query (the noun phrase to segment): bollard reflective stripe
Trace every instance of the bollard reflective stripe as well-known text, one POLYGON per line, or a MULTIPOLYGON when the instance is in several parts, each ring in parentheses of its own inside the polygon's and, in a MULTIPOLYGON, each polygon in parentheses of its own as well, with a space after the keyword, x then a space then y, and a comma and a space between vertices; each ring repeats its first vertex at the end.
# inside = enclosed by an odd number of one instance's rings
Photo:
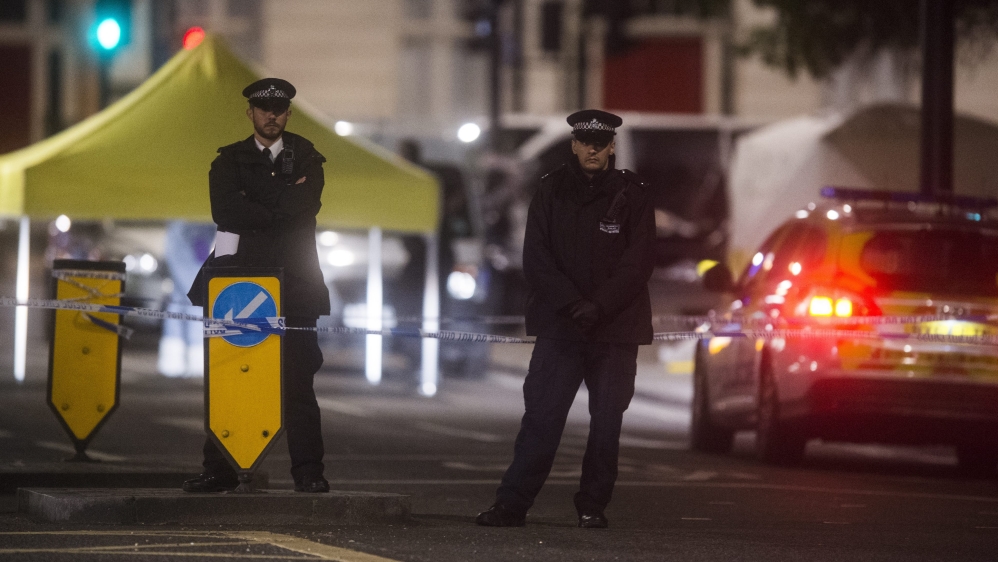
MULTIPOLYGON (((119 400, 122 339, 130 330, 121 325, 121 315, 103 309, 90 311, 63 309, 55 311, 49 366, 48 395, 49 405, 72 440, 77 452, 75 460, 89 460, 85 452, 86 446, 99 428, 117 407, 119 400)), ((120 304, 120 296, 124 290, 124 264, 120 262, 90 262, 71 260, 55 260, 53 274, 54 292, 57 299, 99 307, 112 307, 120 304)))

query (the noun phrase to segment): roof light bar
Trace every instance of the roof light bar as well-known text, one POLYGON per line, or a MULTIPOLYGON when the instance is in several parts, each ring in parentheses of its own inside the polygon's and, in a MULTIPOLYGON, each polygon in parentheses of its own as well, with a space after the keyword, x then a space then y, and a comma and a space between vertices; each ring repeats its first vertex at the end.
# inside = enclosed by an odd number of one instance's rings
POLYGON ((821 189, 822 197, 841 200, 866 200, 905 203, 931 203, 978 209, 986 209, 998 207, 998 199, 963 196, 943 195, 928 196, 919 193, 861 189, 827 186, 821 189))

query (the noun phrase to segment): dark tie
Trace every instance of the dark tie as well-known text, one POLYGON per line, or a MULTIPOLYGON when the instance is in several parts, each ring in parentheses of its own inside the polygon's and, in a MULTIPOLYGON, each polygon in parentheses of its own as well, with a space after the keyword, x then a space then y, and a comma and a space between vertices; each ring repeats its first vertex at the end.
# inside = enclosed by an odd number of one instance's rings
POLYGON ((269 148, 265 147, 264 147, 261 152, 268 160, 268 161, 272 161, 271 156, 271 152, 269 148))

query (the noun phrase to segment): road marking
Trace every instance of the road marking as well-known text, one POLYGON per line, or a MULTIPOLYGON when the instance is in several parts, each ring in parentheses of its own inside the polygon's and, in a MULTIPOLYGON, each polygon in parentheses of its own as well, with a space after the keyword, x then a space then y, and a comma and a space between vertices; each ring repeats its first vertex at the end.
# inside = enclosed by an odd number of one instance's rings
POLYGON ((481 432, 454 428, 430 422, 421 422, 416 424, 417 428, 444 436, 471 439, 476 441, 492 443, 497 443, 505 441, 506 439, 497 435, 481 432))
MULTIPOLYGON (((664 405, 660 403, 635 397, 630 403, 627 412, 630 416, 636 415, 658 421, 662 421, 681 428, 689 427, 690 419, 690 410, 688 406, 681 407, 664 405)), ((521 390, 523 385, 523 377, 493 372, 489 378, 499 386, 511 390, 521 390)), ((584 407, 588 405, 588 391, 583 387, 578 392, 574 402, 584 407)))
POLYGON ((336 413, 353 416, 362 417, 370 417, 369 412, 358 406, 326 398, 317 398, 317 402, 321 409, 328 410, 336 413))
POLYGON ((683 480, 690 482, 698 482, 710 480, 718 476, 718 472, 706 471, 696 471, 684 477, 683 480))
POLYGON ((62 553, 77 554, 127 555, 132 557, 149 556, 248 559, 279 560, 333 560, 343 562, 396 562, 391 559, 339 547, 327 545, 297 537, 263 531, 220 532, 160 531, 87 531, 0 532, 0 536, 13 536, 17 535, 32 536, 54 535, 95 537, 106 536, 126 536, 181 537, 210 539, 210 542, 175 542, 171 543, 51 548, 32 548, 0 549, 0 554, 62 553), (292 552, 297 555, 254 554, 217 552, 218 546, 241 547, 253 544, 267 544, 292 552), (153 548, 185 548, 187 551, 149 551, 153 548), (214 547, 215 552, 197 552, 198 547, 214 547), (231 539, 223 542, 218 539, 231 539))
POLYGON ((833 521, 824 521, 821 523, 831 525, 849 525, 850 523, 851 522, 833 521))
POLYGON ((843 508, 864 508, 868 506, 865 504, 841 504, 840 507, 843 508))
POLYGON ((199 433, 205 433, 204 418, 180 417, 163 417, 161 418, 157 418, 153 421, 158 424, 199 433))
POLYGON ((0 439, 12 438, 14 435, 11 431, 0 429, 0 439))
POLYGON ((691 521, 709 521, 713 520, 711 518, 695 517, 681 517, 682 520, 691 521))
POLYGON ((761 475, 751 473, 737 472, 730 472, 726 474, 734 479, 745 480, 760 480, 762 479, 761 475))
POLYGON ((497 472, 505 471, 508 466, 507 462, 503 464, 481 465, 475 465, 463 462, 443 462, 442 466, 449 469, 469 471, 490 472, 497 472))
POLYGON ((619 445, 623 447, 645 448, 652 449, 685 450, 689 447, 686 442, 660 440, 656 440, 622 435, 619 439, 619 445))
MULTIPOLYGON (((497 455, 475 454, 468 455, 454 454, 337 454, 325 453, 324 459, 339 461, 412 461, 443 462, 463 460, 478 460, 485 461, 494 460, 498 457, 504 457, 507 455, 497 455)), ((510 460, 512 452, 510 451, 510 460)))
MULTIPOLYGON (((73 454, 77 453, 75 447, 67 444, 47 441, 34 441, 33 444, 35 447, 73 454)), ((86 454, 94 459, 109 462, 120 462, 129 459, 127 457, 100 452, 91 449, 87 449, 86 454)))
POLYGON ((709 502, 709 505, 719 505, 732 506, 737 504, 735 502, 725 501, 715 501, 713 502, 709 502))
POLYGON ((262 531, 260 532, 226 532, 228 536, 237 537, 272 545, 299 553, 317 557, 324 560, 337 560, 341 562, 393 562, 391 559, 338 547, 323 544, 292 536, 262 531))

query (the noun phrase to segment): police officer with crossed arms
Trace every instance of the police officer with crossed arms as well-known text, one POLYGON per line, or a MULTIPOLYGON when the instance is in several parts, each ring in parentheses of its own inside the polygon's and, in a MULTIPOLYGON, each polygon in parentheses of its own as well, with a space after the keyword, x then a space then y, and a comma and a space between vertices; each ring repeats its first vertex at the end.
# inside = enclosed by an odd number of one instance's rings
POLYGON ((551 469, 570 408, 583 381, 589 392, 590 429, 579 489, 574 498, 580 528, 605 528, 609 524, 603 512, 610 500, 616 478, 622 417, 633 395, 638 345, 652 343, 651 311, 647 284, 653 268, 652 249, 655 232, 653 209, 647 189, 633 172, 614 168, 614 130, 623 123, 620 117, 600 110, 584 110, 567 117, 573 130, 570 161, 543 177, 529 208, 522 264, 529 289, 526 317, 527 334, 537 337, 523 388, 525 411, 514 448, 514 459, 502 478, 494 504, 476 518, 479 526, 524 526, 526 516, 551 469))
MULTIPOLYGON (((330 312, 329 296, 319 265, 315 240, 316 220, 324 184, 323 157, 307 139, 284 130, 292 112, 290 106, 297 90, 285 80, 269 78, 252 83, 242 92, 249 102, 245 113, 253 125, 253 136, 219 149, 208 176, 212 216, 217 226, 215 249, 204 266, 283 267, 283 314, 289 327, 315 327, 317 318, 330 312)), ((284 363, 283 399, 287 440, 296 492, 329 492, 329 485, 323 475, 324 447, 321 432, 320 411, 313 388, 313 379, 323 360, 315 331, 288 330, 282 339, 284 363)), ((234 490, 239 485, 237 475, 210 438, 204 444, 204 473, 182 485, 186 492, 215 492, 234 490)), ((194 305, 204 306, 203 268, 188 295, 194 305)))

